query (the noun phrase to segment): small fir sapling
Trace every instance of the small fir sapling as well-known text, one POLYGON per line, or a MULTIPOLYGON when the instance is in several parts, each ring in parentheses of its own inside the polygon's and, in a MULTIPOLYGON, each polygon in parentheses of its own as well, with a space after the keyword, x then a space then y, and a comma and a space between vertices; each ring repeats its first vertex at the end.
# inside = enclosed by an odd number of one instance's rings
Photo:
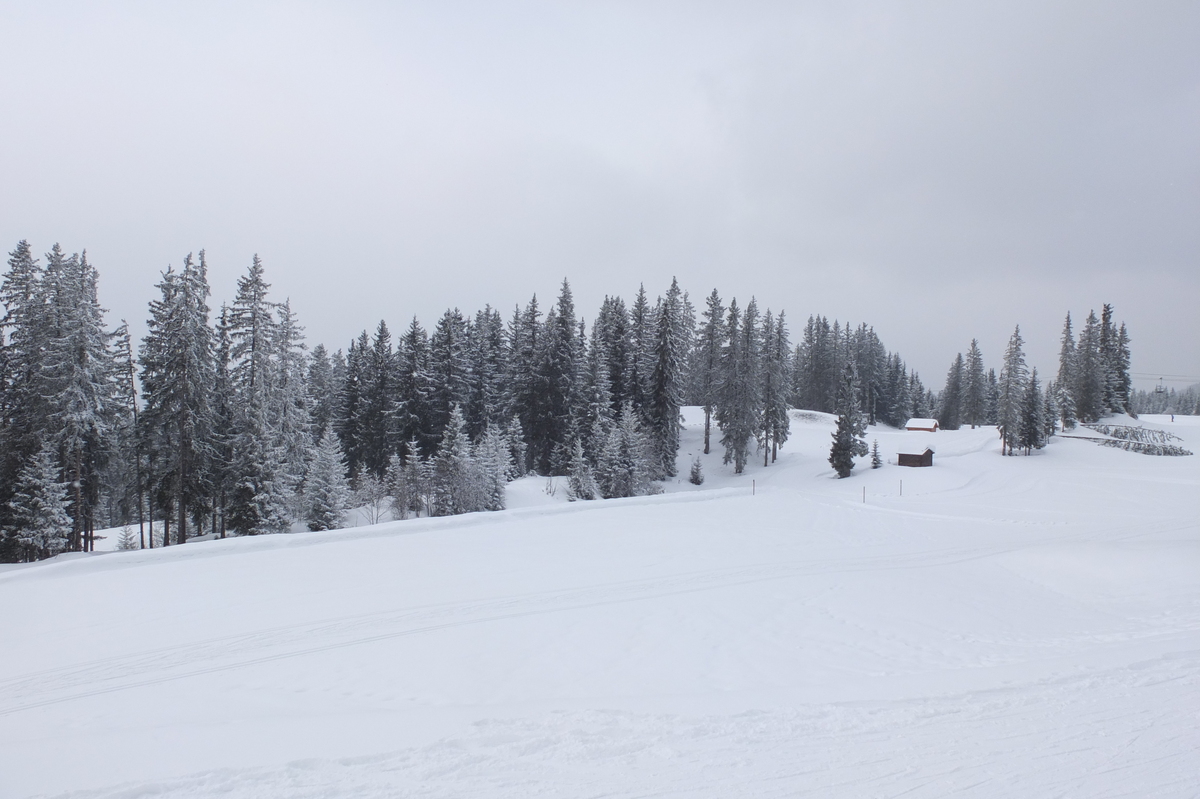
POLYGON ((695 485, 701 485, 704 481, 704 476, 702 470, 701 458, 696 456, 691 466, 689 477, 689 482, 695 485))
POLYGON ((871 455, 871 464, 873 469, 879 469, 883 464, 877 439, 873 441, 871 455))
POLYGON ((139 549, 139 543, 130 526, 126 525, 122 529, 117 542, 117 549, 123 551, 139 549))

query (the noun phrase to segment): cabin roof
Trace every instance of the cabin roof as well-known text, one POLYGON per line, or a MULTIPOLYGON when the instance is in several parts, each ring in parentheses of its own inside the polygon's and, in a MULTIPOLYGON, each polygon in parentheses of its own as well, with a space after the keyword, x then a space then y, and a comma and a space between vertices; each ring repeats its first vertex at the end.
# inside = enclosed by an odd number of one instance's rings
POLYGON ((931 428, 938 425, 937 419, 925 418, 913 418, 908 420, 905 427, 912 427, 931 428))
POLYGON ((933 447, 927 444, 904 444, 897 449, 898 454, 907 455, 923 455, 927 452, 934 452, 933 447))

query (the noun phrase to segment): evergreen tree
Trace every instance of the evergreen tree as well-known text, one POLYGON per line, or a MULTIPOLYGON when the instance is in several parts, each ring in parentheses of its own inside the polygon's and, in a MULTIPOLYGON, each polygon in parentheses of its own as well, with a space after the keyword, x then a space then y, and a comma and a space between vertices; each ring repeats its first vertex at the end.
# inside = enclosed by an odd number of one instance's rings
POLYGON ((704 454, 710 453, 710 438, 712 414, 717 401, 722 350, 726 343, 725 309, 715 287, 707 299, 694 357, 693 388, 695 402, 703 407, 705 416, 704 429, 704 454))
POLYGON ((761 386, 758 373, 759 361, 759 337, 757 327, 757 307, 753 298, 748 305, 744 320, 741 316, 735 299, 730 303, 727 327, 729 339, 722 356, 717 421, 723 433, 721 442, 725 450, 724 463, 733 463, 737 474, 742 474, 749 459, 751 442, 760 426, 761 409, 761 386))
POLYGON ((543 474, 566 474, 569 460, 569 443, 579 436, 573 423, 577 417, 578 370, 582 367, 582 357, 572 296, 568 282, 564 280, 557 305, 546 317, 541 345, 537 350, 534 378, 538 391, 538 401, 534 404, 526 431, 532 461, 536 470, 543 474))
POLYGON ((963 414, 963 386, 966 369, 960 352, 956 357, 948 373, 946 384, 941 396, 938 418, 940 428, 946 430, 956 430, 960 428, 963 414))
POLYGON ((312 463, 305 480, 306 520, 308 529, 313 531, 338 529, 343 526, 349 498, 349 485, 346 478, 345 463, 337 437, 331 429, 326 429, 314 453, 312 463))
POLYGON ((627 398, 634 411, 641 417, 645 403, 650 359, 649 353, 653 327, 653 310, 650 306, 644 287, 639 285, 639 290, 629 312, 629 353, 627 385, 627 398))
POLYGON ((878 469, 883 465, 883 461, 879 447, 878 440, 874 440, 872 444, 871 453, 871 461, 872 469, 878 469))
POLYGON ((654 333, 650 354, 650 367, 647 378, 644 414, 646 429, 654 449, 654 478, 659 479, 676 476, 676 463, 681 425, 680 409, 683 403, 684 375, 684 359, 691 332, 686 320, 682 291, 674 278, 670 288, 659 305, 653 319, 654 333))
POLYGON ((1020 436, 1018 444, 1027 456, 1035 449, 1042 449, 1046 444, 1044 399, 1038 383, 1036 367, 1031 372, 1025 388, 1021 409, 1020 436))
POLYGON ((1101 325, 1093 310, 1086 319, 1080 334, 1076 351, 1076 368, 1075 385, 1073 393, 1077 418, 1085 423, 1098 421, 1106 412, 1104 392, 1106 380, 1105 367, 1101 350, 1101 325))
POLYGON ((993 425, 998 424, 999 410, 999 390, 998 381, 994 369, 989 368, 986 376, 985 409, 985 414, 986 424, 993 425))
POLYGON ((381 320, 372 339, 370 350, 365 356, 365 380, 359 400, 359 416, 357 421, 358 445, 361 456, 360 468, 381 479, 384 473, 396 438, 396 433, 393 429, 396 375, 395 362, 390 333, 385 322, 381 320))
POLYGON ((1116 412, 1130 413, 1135 416, 1132 405, 1132 383, 1130 371, 1131 365, 1130 337, 1123 322, 1116 334, 1116 343, 1114 360, 1115 386, 1116 412))
POLYGON ((1023 411, 1028 388, 1028 376, 1023 349, 1023 340, 1017 325, 1008 345, 998 386, 997 422, 1002 442, 1002 454, 1012 455, 1015 447, 1021 446, 1023 439, 1023 411))
POLYGON ((963 421, 970 424, 973 430, 977 425, 987 424, 987 379, 984 369, 982 355, 977 341, 973 338, 964 364, 963 379, 963 421))
POLYGON ((210 454, 211 409, 210 392, 214 379, 211 331, 209 327, 207 299, 209 293, 205 261, 202 252, 198 265, 188 255, 180 272, 166 271, 159 286, 162 298, 151 303, 151 317, 147 324, 149 332, 141 347, 142 378, 145 406, 141 418, 154 451, 159 471, 156 476, 163 507, 172 506, 177 515, 177 543, 186 541, 189 511, 200 512, 207 495, 205 462, 210 454))
POLYGON ((25 560, 34 560, 52 556, 69 550, 73 524, 68 511, 67 484, 60 480, 53 444, 44 445, 18 475, 10 505, 10 527, 6 534, 24 549, 25 560))
POLYGON ((326 431, 332 429, 336 418, 338 396, 341 388, 334 375, 334 366, 324 345, 318 343, 309 354, 305 384, 307 391, 307 403, 311 413, 311 426, 310 433, 315 440, 319 441, 323 438, 326 431))
POLYGON ((535 294, 523 311, 515 310, 509 329, 509 413, 519 421, 515 428, 510 425, 510 437, 520 438, 525 447, 525 460, 520 466, 527 472, 541 467, 536 462, 546 448, 538 430, 542 418, 547 415, 546 402, 538 372, 539 357, 543 348, 540 315, 537 299, 535 294), (535 448, 535 436, 540 437, 535 448))
POLYGON ((399 344, 397 355, 396 393, 391 410, 391 429, 399 442, 395 448, 406 459, 419 460, 424 453, 432 452, 441 434, 441 428, 434 427, 434 388, 431 374, 429 337, 415 316, 399 344))
POLYGON ((581 442, 577 440, 573 445, 571 462, 568 474, 568 497, 569 501, 584 500, 591 500, 599 498, 600 492, 593 475, 591 467, 585 458, 581 442))
POLYGON ((859 406, 859 392, 853 363, 848 362, 844 368, 837 398, 837 429, 832 435, 833 440, 829 460, 839 478, 849 477, 853 469, 855 457, 867 455, 868 449, 865 440, 866 422, 859 406))
POLYGON ((481 493, 480 510, 493 511, 505 510, 506 505, 506 488, 510 471, 509 445, 504 436, 497 427, 489 426, 485 431, 474 448, 473 457, 478 471, 479 489, 481 493))
MULTIPOLYGON (((312 420, 305 378, 307 359, 303 337, 303 330, 291 309, 289 300, 277 305, 278 318, 272 343, 271 417, 270 429, 278 459, 272 472, 288 494, 298 498, 309 460, 313 456, 314 442, 310 432, 312 420)), ((291 515, 298 517, 304 513, 303 508, 298 505, 292 509, 291 515)))
POLYGON ((437 454, 433 460, 433 515, 444 516, 460 514, 478 510, 478 488, 468 440, 464 428, 464 421, 460 408, 456 405, 451 410, 450 418, 444 431, 437 454))
POLYGON ((689 482, 694 485, 702 485, 704 481, 701 457, 696 455, 692 463, 689 475, 689 482))
POLYGON ((436 430, 443 430, 449 421, 452 409, 457 404, 463 412, 465 425, 465 404, 469 395, 468 331, 466 321, 460 311, 456 308, 446 311, 438 321, 430 338, 430 358, 429 362, 431 423, 436 430))
POLYGON ((467 395, 463 405, 467 432, 472 439, 479 439, 487 428, 501 426, 506 420, 504 381, 507 353, 503 321, 499 313, 488 306, 475 315, 474 322, 467 328, 466 357, 467 362, 466 389, 467 395))
MULTIPOLYGON (((42 284, 43 270, 27 241, 22 240, 10 254, 7 272, 0 287, 0 300, 6 308, 0 324, 0 373, 3 391, 0 415, 0 528, 12 525, 8 512, 19 473, 36 454, 49 434, 46 403, 48 394, 43 385, 41 364, 45 338, 45 300, 42 284)), ((8 562, 23 558, 15 538, 8 538, 0 547, 0 556, 8 562)))
POLYGON ((114 444, 114 424, 117 413, 116 383, 109 341, 97 295, 97 274, 88 262, 85 251, 82 257, 52 258, 46 279, 48 331, 41 362, 42 384, 49 400, 48 414, 64 467, 64 478, 70 487, 72 526, 71 549, 88 551, 94 548, 95 511, 99 500, 100 476, 114 444))
POLYGON ((1070 312, 1065 319, 1060 345, 1059 366, 1056 383, 1057 402, 1064 431, 1076 427, 1076 405, 1074 392, 1078 384, 1078 369, 1075 339, 1073 333, 1070 312))
POLYGON ((758 434, 758 443, 763 452, 763 466, 777 459, 777 449, 788 440, 790 429, 788 391, 790 366, 789 361, 790 350, 784 312, 774 319, 769 309, 763 323, 763 349, 760 376, 762 412, 758 434))
POLYGON ((601 493, 606 498, 641 496, 652 492, 652 483, 650 447, 646 438, 637 427, 636 414, 627 402, 617 420, 610 431, 595 471, 595 477, 601 493))

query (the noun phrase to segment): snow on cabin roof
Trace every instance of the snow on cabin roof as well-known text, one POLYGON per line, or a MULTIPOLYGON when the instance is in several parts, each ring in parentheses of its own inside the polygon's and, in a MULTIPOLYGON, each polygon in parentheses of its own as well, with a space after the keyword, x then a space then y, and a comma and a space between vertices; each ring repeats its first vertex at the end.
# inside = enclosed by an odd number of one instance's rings
POLYGON ((897 450, 897 454, 910 455, 922 455, 927 451, 934 451, 933 446, 926 444, 902 444, 897 450))
POLYGON ((938 423, 936 419, 922 418, 912 418, 906 423, 905 427, 912 427, 931 428, 935 427, 938 423))

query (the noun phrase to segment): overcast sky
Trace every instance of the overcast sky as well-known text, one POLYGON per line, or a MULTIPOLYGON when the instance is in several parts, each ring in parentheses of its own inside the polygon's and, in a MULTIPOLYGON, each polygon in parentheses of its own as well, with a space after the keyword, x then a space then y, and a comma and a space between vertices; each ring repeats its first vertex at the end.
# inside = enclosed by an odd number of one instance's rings
POLYGON ((697 302, 712 289, 788 312, 794 334, 811 313, 869 324, 937 389, 953 357, 976 336, 994 367, 1015 324, 1021 324, 1032 363, 1053 374, 1062 319, 1112 301, 1132 334, 1135 373, 1200 379, 1200 2, 1005 3, 551 3, 107 4, 7 3, 0 5, 0 245, 86 250, 101 272, 101 302, 142 330, 159 271, 206 247, 215 306, 232 296, 236 279, 260 253, 276 299, 290 298, 313 342, 338 348, 383 317, 396 332, 416 313, 429 327, 446 307, 498 306, 506 316, 535 292, 545 305, 568 277, 580 311, 590 319, 604 294, 662 293, 674 274, 697 302))

